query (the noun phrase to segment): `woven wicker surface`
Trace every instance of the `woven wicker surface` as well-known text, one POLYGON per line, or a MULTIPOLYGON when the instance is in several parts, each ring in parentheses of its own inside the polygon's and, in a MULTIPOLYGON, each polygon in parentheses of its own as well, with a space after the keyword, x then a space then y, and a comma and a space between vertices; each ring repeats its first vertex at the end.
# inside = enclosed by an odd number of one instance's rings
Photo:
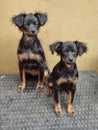
POLYGON ((63 114, 62 116, 58 117, 55 115, 53 105, 53 96, 49 97, 46 96, 46 93, 47 87, 46 85, 42 91, 43 92, 36 92, 35 88, 36 82, 32 81, 31 80, 27 82, 27 87, 25 92, 18 93, 17 91, 17 87, 19 82, 19 75, 17 74, 12 74, 0 75, 0 130, 98 130, 98 77, 95 73, 94 71, 82 71, 84 72, 79 72, 79 80, 77 85, 77 89, 74 100, 75 115, 73 117, 69 117, 67 113, 66 112, 67 98, 67 94, 64 92, 61 93, 61 103, 63 114))

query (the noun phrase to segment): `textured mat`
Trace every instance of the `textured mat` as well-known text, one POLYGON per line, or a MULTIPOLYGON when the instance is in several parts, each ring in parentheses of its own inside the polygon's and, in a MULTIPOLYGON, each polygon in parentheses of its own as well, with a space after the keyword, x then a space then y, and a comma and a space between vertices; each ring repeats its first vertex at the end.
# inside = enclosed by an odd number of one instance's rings
POLYGON ((45 86, 42 92, 36 92, 34 82, 32 81, 27 82, 27 88, 25 92, 18 93, 17 91, 17 87, 19 82, 19 76, 18 74, 14 74, 0 75, 0 130, 98 130, 98 75, 97 77, 94 71, 86 71, 84 72, 80 72, 79 74, 80 76, 79 81, 77 85, 77 89, 74 101, 75 114, 73 117, 69 117, 66 112, 67 98, 67 94, 63 92, 61 94, 61 103, 63 114, 61 117, 57 117, 54 112, 53 103, 53 96, 49 97, 46 96, 46 90, 47 86, 45 86))

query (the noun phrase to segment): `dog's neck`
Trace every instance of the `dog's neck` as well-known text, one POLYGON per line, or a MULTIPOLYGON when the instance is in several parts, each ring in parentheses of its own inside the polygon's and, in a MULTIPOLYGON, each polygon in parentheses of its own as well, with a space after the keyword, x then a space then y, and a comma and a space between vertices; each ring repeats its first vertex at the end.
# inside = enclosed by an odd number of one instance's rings
POLYGON ((61 60, 62 63, 66 71, 70 73, 71 72, 74 70, 75 64, 76 63, 70 64, 70 65, 65 63, 61 60))
POLYGON ((30 41, 34 39, 35 38, 25 35, 25 39, 28 41, 30 41))
POLYGON ((28 36, 23 34, 22 39, 20 39, 24 42, 22 42, 24 47, 28 49, 31 47, 32 47, 32 46, 35 42, 37 38, 37 36, 29 37, 28 36))
POLYGON ((37 37, 38 36, 33 36, 31 37, 24 34, 23 35, 24 40, 28 42, 31 41, 35 40, 37 37))

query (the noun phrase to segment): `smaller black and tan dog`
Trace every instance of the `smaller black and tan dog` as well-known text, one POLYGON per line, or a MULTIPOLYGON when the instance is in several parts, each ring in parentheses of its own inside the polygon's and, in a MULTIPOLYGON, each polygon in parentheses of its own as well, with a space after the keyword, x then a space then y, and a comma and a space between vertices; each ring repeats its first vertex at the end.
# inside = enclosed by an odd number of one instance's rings
POLYGON ((47 95, 50 96, 54 93, 54 108, 55 112, 57 115, 61 115, 62 113, 60 102, 60 93, 58 93, 62 90, 66 91, 68 94, 68 102, 67 111, 70 116, 72 116, 74 113, 73 103, 75 91, 76 91, 76 85, 78 78, 78 72, 76 63, 76 59, 79 54, 80 57, 83 53, 87 52, 87 48, 85 44, 81 42, 77 41, 72 42, 68 41, 69 42, 57 42, 51 45, 50 44, 50 49, 53 55, 56 51, 59 56, 60 54, 60 62, 54 67, 52 72, 49 77, 49 81, 48 86, 49 86, 47 91, 47 95))
POLYGON ((47 20, 47 15, 42 13, 34 13, 36 14, 31 13, 29 14, 20 14, 12 18, 12 22, 19 28, 19 30, 23 32, 23 34, 21 39, 17 50, 17 54, 19 62, 19 69, 20 73, 21 81, 18 87, 18 91, 22 91, 25 90, 26 82, 26 75, 29 74, 33 76, 37 76, 38 78, 38 83, 36 89, 40 89, 39 90, 43 88, 43 84, 48 78, 48 73, 49 73, 45 56, 44 51, 42 47, 38 38, 37 39, 37 34, 39 30, 39 28, 45 24, 47 20))

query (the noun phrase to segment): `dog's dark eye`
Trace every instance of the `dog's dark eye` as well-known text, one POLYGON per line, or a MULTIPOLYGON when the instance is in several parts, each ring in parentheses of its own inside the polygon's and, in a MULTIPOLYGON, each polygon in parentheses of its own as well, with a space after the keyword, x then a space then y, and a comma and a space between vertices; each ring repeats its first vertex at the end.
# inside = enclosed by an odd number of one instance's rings
POLYGON ((30 25, 29 21, 28 23, 25 23, 24 26, 29 26, 30 25))
POLYGON ((77 54, 77 50, 73 50, 72 52, 74 56, 75 58, 77 54))
POLYGON ((70 50, 66 50, 65 53, 68 53, 69 51, 70 50))
POLYGON ((33 22, 34 25, 39 25, 35 22, 33 22))
POLYGON ((76 50, 72 50, 73 53, 77 53, 77 51, 76 50))

